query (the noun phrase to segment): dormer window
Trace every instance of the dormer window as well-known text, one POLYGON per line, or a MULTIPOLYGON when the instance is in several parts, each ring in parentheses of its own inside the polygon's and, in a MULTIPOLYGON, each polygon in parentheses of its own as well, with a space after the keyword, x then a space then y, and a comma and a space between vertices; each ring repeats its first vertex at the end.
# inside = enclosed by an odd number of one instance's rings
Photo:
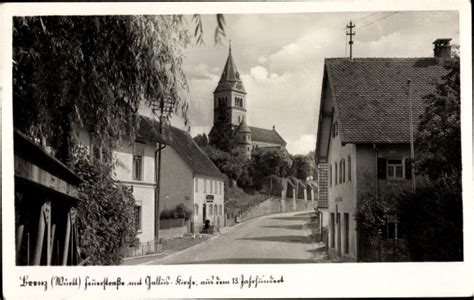
POLYGON ((338 134, 338 124, 339 123, 335 122, 334 121, 332 130, 333 136, 334 137, 336 137, 338 134))

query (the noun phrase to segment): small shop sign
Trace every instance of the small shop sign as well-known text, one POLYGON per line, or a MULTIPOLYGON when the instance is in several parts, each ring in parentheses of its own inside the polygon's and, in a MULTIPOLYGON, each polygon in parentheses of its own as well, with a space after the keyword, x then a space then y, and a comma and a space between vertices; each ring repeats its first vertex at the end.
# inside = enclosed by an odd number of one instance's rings
POLYGON ((214 195, 206 195, 206 202, 213 202, 214 198, 214 195))

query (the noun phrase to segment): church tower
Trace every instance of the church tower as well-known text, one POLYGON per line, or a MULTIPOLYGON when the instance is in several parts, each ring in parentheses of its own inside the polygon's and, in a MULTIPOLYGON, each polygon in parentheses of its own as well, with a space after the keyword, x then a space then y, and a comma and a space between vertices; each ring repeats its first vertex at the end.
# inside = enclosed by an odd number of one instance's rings
POLYGON ((245 121, 244 119, 238 128, 236 128, 235 139, 235 141, 236 147, 239 152, 240 157, 244 159, 244 160, 248 160, 251 158, 252 150, 252 134, 250 129, 247 125, 245 121))
POLYGON ((245 90, 231 53, 231 45, 229 42, 229 54, 225 66, 218 84, 214 92, 214 125, 215 127, 219 112, 225 113, 227 121, 231 123, 233 129, 246 120, 246 92, 245 90))

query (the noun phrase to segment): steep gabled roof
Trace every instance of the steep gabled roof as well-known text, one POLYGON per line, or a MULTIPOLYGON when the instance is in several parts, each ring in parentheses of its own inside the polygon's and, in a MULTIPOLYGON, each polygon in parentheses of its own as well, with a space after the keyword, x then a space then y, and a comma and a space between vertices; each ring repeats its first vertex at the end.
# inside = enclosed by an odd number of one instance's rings
POLYGON ((255 127, 249 126, 252 135, 251 136, 252 141, 255 141, 269 143, 277 144, 285 146, 286 144, 285 140, 280 136, 276 130, 266 129, 255 127))
POLYGON ((170 144, 191 169, 197 174, 211 177, 225 179, 225 175, 220 172, 220 171, 198 145, 193 140, 189 133, 174 127, 170 127, 170 144))
POLYGON ((411 97, 413 105, 414 128, 417 128, 419 117, 424 111, 425 105, 422 97, 432 92, 436 89, 433 84, 447 72, 435 58, 331 58, 325 60, 325 69, 327 73, 327 83, 330 87, 339 123, 339 132, 343 143, 409 143, 409 110, 407 94, 407 80, 411 79, 411 97))
POLYGON ((246 94, 245 89, 240 78, 240 74, 237 69, 235 62, 232 56, 231 50, 229 47, 229 54, 224 68, 219 81, 218 85, 215 90, 214 93, 222 91, 234 90, 246 94))
POLYGON ((138 131, 138 136, 143 140, 147 141, 164 143, 172 147, 186 164, 191 168, 194 173, 204 176, 225 179, 225 177, 198 145, 193 140, 189 133, 172 126, 162 131, 164 132, 163 137, 159 135, 159 122, 147 117, 141 116, 140 127, 138 131))

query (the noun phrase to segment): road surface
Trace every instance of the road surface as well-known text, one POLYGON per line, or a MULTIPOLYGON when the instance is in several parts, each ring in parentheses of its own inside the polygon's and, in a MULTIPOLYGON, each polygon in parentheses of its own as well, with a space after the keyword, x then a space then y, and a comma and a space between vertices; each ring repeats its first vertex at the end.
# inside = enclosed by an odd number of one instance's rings
POLYGON ((250 263, 302 263, 321 262, 326 259, 326 254, 322 244, 311 242, 309 238, 310 230, 305 224, 309 222, 309 212, 299 212, 265 216, 254 219, 234 226, 221 235, 190 248, 163 258, 157 258, 141 263, 146 264, 191 264, 250 263))

